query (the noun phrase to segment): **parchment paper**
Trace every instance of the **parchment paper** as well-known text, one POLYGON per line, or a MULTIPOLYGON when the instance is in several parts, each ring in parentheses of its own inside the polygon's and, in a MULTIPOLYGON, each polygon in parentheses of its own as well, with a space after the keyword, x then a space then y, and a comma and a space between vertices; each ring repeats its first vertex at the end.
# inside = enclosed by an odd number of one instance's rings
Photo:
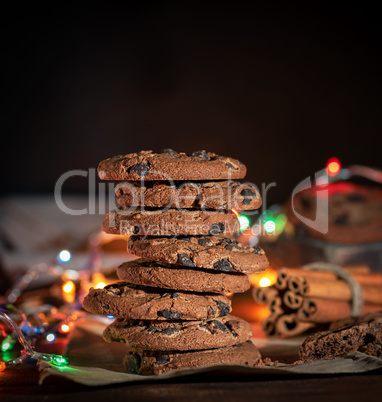
MULTIPOLYGON (((206 366, 201 368, 178 370, 156 376, 145 376, 126 373, 122 364, 123 357, 127 352, 126 344, 120 343, 106 343, 102 338, 102 333, 107 324, 99 321, 84 320, 72 331, 65 355, 69 358, 70 366, 62 368, 40 363, 40 384, 50 375, 59 375, 81 384, 89 386, 99 386, 119 383, 153 381, 157 381, 194 375, 209 375, 218 378, 223 378, 228 375, 236 379, 262 375, 267 375, 268 377, 284 375, 323 375, 353 373, 361 373, 382 368, 382 360, 359 352, 350 353, 345 357, 300 364, 286 363, 278 363, 277 366, 251 367, 234 365, 214 366, 206 366)), ((281 361, 296 361, 298 348, 303 338, 287 339, 267 339, 258 335, 255 329, 255 335, 252 341, 257 345, 263 357, 270 357, 273 361, 277 358, 281 361)))

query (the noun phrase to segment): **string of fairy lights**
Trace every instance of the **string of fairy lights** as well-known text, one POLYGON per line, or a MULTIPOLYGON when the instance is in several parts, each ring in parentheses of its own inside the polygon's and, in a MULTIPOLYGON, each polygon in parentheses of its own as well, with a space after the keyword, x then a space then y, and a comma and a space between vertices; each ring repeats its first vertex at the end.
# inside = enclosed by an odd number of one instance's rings
POLYGON ((82 299, 91 287, 103 288, 107 283, 105 276, 99 271, 100 261, 100 253, 98 249, 91 251, 88 263, 78 271, 65 268, 65 263, 69 262, 72 257, 68 250, 62 250, 53 263, 40 263, 33 266, 15 283, 5 296, 5 303, 0 305, 0 321, 6 325, 8 331, 0 325, 0 339, 3 338, 0 345, 1 354, 0 363, 0 372, 21 363, 34 363, 42 361, 54 366, 65 367, 69 365, 69 361, 67 357, 61 355, 38 352, 35 347, 43 342, 52 344, 59 339, 69 334, 74 327, 76 321, 88 315, 81 308, 82 299), (41 276, 49 274, 60 286, 58 306, 42 303, 36 307, 21 309, 17 303, 31 284, 41 276), (20 355, 16 356, 17 351, 20 355))

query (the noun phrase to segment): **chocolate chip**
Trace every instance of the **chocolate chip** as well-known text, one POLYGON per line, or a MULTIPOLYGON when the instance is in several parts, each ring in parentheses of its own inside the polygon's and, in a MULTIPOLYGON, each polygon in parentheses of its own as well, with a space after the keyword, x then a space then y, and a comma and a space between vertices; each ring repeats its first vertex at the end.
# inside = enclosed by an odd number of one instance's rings
POLYGON ((169 148, 167 149, 165 149, 160 152, 163 153, 168 154, 174 156, 172 155, 176 155, 179 153, 174 150, 169 148))
POLYGON ((234 268, 230 262, 229 263, 228 259, 224 258, 225 259, 220 260, 213 264, 213 267, 217 269, 218 270, 226 272, 230 272, 234 270, 234 268))
POLYGON ((201 239, 198 239, 198 244, 205 247, 211 245, 212 245, 212 243, 210 239, 203 238, 199 238, 201 239))
POLYGON ((209 231, 210 236, 211 235, 215 235, 220 234, 224 232, 225 227, 224 223, 218 222, 220 223, 214 223, 211 227, 209 231))
POLYGON ((191 267, 195 267, 195 265, 194 263, 188 255, 181 253, 179 254, 178 255, 178 263, 184 266, 191 267))
POLYGON ((354 193, 347 195, 347 200, 351 202, 364 202, 366 201, 365 197, 359 194, 354 193))
POLYGON ((176 319, 180 319, 182 315, 181 313, 174 311, 172 311, 168 309, 163 309, 165 310, 158 311, 158 316, 161 316, 167 318, 165 319, 169 319, 173 320, 176 319))
POLYGON ((128 363, 129 367, 129 371, 132 373, 139 373, 139 371, 141 364, 141 357, 137 354, 132 354, 129 358, 128 363))
POLYGON ((235 240, 227 239, 225 239, 225 242, 229 243, 227 244, 226 244, 224 248, 227 250, 231 251, 232 250, 235 248, 235 249, 242 250, 242 247, 237 244, 235 240), (227 241, 230 240, 229 242, 227 241))
POLYGON ((136 234, 138 234, 139 233, 141 229, 140 226, 136 225, 134 225, 133 233, 136 234))
POLYGON ((166 329, 162 332, 163 334, 168 336, 173 335, 177 335, 180 331, 178 329, 174 328, 168 328, 166 329))
POLYGON ((238 168, 234 166, 229 162, 226 162, 226 164, 230 170, 231 169, 238 170, 238 168))
POLYGON ((188 237, 181 237, 181 240, 189 242, 191 242, 191 239, 188 237))
POLYGON ((171 298, 175 298, 179 297, 179 293, 172 293, 171 296, 171 298))
POLYGON ((213 320, 212 323, 214 327, 220 331, 225 333, 229 333, 230 331, 228 327, 219 321, 215 320, 213 320))
POLYGON ((170 359, 169 355, 161 355, 156 357, 156 364, 158 365, 162 365, 170 361, 170 359))
POLYGON ((348 217, 347 214, 341 214, 334 219, 333 223, 336 225, 346 225, 348 221, 348 217))
POLYGON ((191 154, 191 156, 198 157, 204 160, 210 160, 210 158, 208 154, 205 150, 199 150, 201 151, 196 151, 191 154))
POLYGON ((151 325, 153 326, 151 326, 148 328, 147 329, 148 332, 153 333, 160 332, 160 328, 157 326, 151 325))
POLYGON ((257 246, 253 246, 253 252, 258 255, 261 255, 262 250, 261 248, 257 246))
MULTIPOLYGON (((136 324, 135 320, 126 320, 124 323, 121 318, 120 320, 119 318, 119 322, 123 327, 124 328, 130 328, 130 327, 135 325, 136 324)), ((142 323, 140 323, 140 326, 142 326, 142 323)))
POLYGON ((219 316, 225 316, 229 313, 231 309, 229 305, 219 300, 212 299, 217 304, 219 311, 219 316))
POLYGON ((209 327, 205 325, 201 324, 200 323, 199 327, 202 328, 210 333, 212 333, 209 327))
POLYGON ((130 168, 129 173, 133 173, 138 175, 141 176, 146 176, 149 172, 149 166, 146 162, 142 162, 135 165, 130 168))
POLYGON ((102 306, 104 307, 103 308, 107 310, 111 307, 107 304, 106 304, 102 306))
POLYGON ((250 204, 252 199, 256 199, 256 193, 252 190, 248 188, 244 188, 240 193, 241 196, 244 197, 243 201, 241 202, 245 205, 249 205, 250 204))
POLYGON ((209 317, 211 314, 211 316, 215 316, 215 311, 210 305, 208 309, 208 313, 209 317))

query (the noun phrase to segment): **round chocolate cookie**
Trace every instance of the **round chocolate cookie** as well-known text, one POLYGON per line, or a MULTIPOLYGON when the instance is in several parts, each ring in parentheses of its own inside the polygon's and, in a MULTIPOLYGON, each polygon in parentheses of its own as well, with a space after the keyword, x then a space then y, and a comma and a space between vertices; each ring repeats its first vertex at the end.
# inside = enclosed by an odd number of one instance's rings
POLYGON ((115 188, 116 197, 118 204, 125 206, 140 206, 161 208, 165 207, 182 208, 210 209, 219 210, 230 210, 234 208, 239 211, 259 209, 262 203, 261 197, 255 185, 246 183, 242 183, 235 181, 222 181, 218 182, 209 182, 205 183, 187 182, 175 184, 170 184, 163 182, 119 182, 115 188))
POLYGON ((247 275, 238 273, 225 273, 198 268, 196 269, 162 263, 145 259, 139 259, 133 261, 125 262, 117 268, 117 274, 120 280, 139 285, 197 292, 214 292, 237 293, 244 292, 250 288, 250 283, 247 275))
POLYGON ((142 210, 130 211, 127 209, 120 209, 108 212, 102 224, 103 231, 110 234, 129 235, 136 234, 140 236, 168 236, 191 235, 213 235, 233 233, 239 229, 239 223, 236 215, 230 212, 229 213, 214 211, 186 210, 180 211, 175 209, 161 210, 142 210))
POLYGON ((227 297, 223 295, 207 293, 203 294, 190 293, 138 286, 123 282, 119 282, 108 286, 102 289, 91 289, 84 299, 83 304, 83 308, 92 313, 132 319, 163 320, 194 320, 226 316, 231 310, 230 301, 227 297))
POLYGON ((136 236, 131 236, 128 241, 128 250, 134 254, 151 260, 155 260, 173 264, 181 265, 192 268, 198 267, 225 272, 231 272, 252 273, 264 271, 268 266, 268 260, 263 250, 258 247, 245 246, 230 238, 210 237, 181 237, 169 239, 167 238, 143 238, 136 236))
POLYGON ((246 173, 246 167, 238 160, 228 157, 220 156, 210 152, 202 151, 193 152, 190 156, 184 153, 179 153, 171 149, 167 149, 158 154, 151 151, 145 151, 112 157, 100 162, 98 169, 98 173, 101 180, 127 180, 138 181, 142 179, 149 180, 214 180, 241 179, 245 177, 246 173))
POLYGON ((316 238, 332 243, 343 244, 357 244, 382 241, 382 189, 364 186, 346 182, 336 182, 325 186, 313 187, 296 194, 293 200, 293 209, 291 200, 286 206, 286 212, 289 221, 296 226, 296 232, 306 239, 307 235, 316 238), (326 206, 326 197, 328 204, 327 214, 323 218, 321 223, 316 221, 317 208, 320 208, 320 204, 326 206), (313 223, 312 225, 303 223, 297 214, 313 223), (328 222, 328 227, 316 224, 328 222))
POLYGON ((221 365, 243 365, 252 367, 258 365, 261 361, 261 356, 255 345, 250 341, 240 344, 214 349, 198 351, 167 353, 162 353, 146 351, 132 351, 127 354, 124 359, 124 365, 128 372, 142 375, 161 374, 175 370, 182 369, 221 365))
POLYGON ((250 324, 242 319, 232 316, 228 316, 215 319, 196 321, 141 321, 122 319, 118 319, 105 329, 103 335, 104 340, 108 342, 125 342, 129 348, 144 350, 171 351, 185 351, 211 349, 234 345, 248 341, 252 335, 252 329, 250 324))

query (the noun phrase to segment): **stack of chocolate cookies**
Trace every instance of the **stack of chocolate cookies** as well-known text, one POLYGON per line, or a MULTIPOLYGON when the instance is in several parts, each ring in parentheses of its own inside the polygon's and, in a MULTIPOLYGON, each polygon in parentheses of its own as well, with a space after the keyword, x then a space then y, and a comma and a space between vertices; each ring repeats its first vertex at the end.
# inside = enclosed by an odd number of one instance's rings
POLYGON ((103 337, 108 342, 125 342, 129 350, 123 362, 129 372, 141 374, 159 374, 176 369, 224 364, 257 365, 261 359, 258 350, 250 341, 252 334, 251 325, 242 319, 229 315, 232 303, 225 293, 245 292, 250 286, 247 274, 265 270, 269 262, 261 248, 245 246, 235 241, 234 234, 239 228, 237 216, 232 210, 251 210, 261 207, 261 198, 255 186, 238 182, 246 175, 246 167, 237 160, 202 151, 188 155, 168 149, 159 154, 147 151, 110 158, 100 163, 98 172, 101 179, 121 181, 116 185, 116 198, 121 207, 108 213, 101 226, 106 233, 129 235, 128 250, 140 258, 124 263, 116 271, 121 282, 107 286, 103 289, 91 289, 82 304, 88 312, 116 317, 115 321, 105 329, 103 337))

